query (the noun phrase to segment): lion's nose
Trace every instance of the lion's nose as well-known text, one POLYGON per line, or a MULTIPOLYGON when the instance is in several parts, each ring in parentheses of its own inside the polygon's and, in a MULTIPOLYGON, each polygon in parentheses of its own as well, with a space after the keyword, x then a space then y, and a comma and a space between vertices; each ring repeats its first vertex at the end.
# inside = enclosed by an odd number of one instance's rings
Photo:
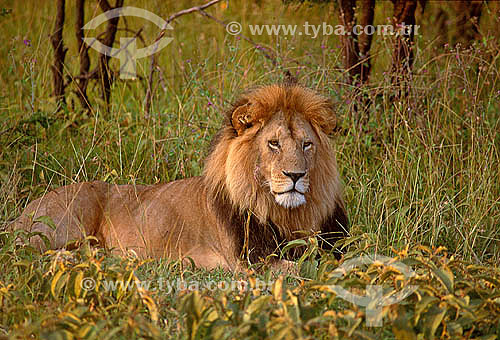
POLYGON ((283 171, 283 174, 286 176, 291 178, 294 183, 296 183, 299 179, 305 175, 305 172, 289 172, 283 171))

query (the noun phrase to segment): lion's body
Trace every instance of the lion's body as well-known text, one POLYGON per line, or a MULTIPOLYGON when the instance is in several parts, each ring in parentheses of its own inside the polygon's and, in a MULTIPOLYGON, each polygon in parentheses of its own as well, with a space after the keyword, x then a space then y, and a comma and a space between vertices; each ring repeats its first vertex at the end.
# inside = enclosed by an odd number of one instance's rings
MULTIPOLYGON (((151 186, 115 185, 102 182, 79 183, 60 188, 29 204, 19 219, 14 223, 14 227, 41 232, 48 236, 52 247, 61 248, 69 241, 88 235, 94 236, 106 247, 121 251, 133 250, 140 256, 179 258, 191 257, 197 265, 209 268, 220 266, 235 270, 243 253, 254 262, 274 252, 282 242, 323 232, 329 242, 346 235, 347 221, 342 196, 342 192, 334 155, 326 134, 332 126, 333 113, 327 101, 313 92, 298 86, 271 86, 261 88, 245 96, 230 112, 226 123, 215 139, 202 176, 151 186), (39 216, 49 216, 55 224, 55 230, 40 221, 39 216)), ((43 242, 37 237, 31 241, 43 250, 43 242)))
MULTIPOLYGON (((207 194, 201 177, 191 178, 153 186, 116 185, 100 182, 79 183, 59 188, 30 203, 17 223, 23 226, 31 225, 30 231, 42 232, 48 236, 53 248, 62 248, 68 241, 82 239, 84 235, 93 235, 106 247, 121 251, 133 251, 141 257, 166 257, 175 258, 179 256, 190 257, 200 266, 209 267, 223 266, 230 267, 236 263, 235 258, 226 258, 221 255, 234 253, 234 249, 229 249, 232 243, 224 230, 218 230, 213 211, 207 201, 207 194), (50 216, 57 227, 55 230, 41 222, 30 223, 41 216, 50 216)), ((44 244, 41 238, 34 238, 32 242, 40 249, 44 250, 44 244)))

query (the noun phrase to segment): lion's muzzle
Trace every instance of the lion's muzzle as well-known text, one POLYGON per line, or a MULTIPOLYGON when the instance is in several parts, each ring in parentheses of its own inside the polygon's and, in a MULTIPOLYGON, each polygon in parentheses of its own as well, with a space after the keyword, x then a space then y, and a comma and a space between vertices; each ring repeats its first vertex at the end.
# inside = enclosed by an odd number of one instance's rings
POLYGON ((305 193, 308 191, 309 185, 308 177, 306 172, 292 172, 282 171, 282 176, 273 180, 272 191, 274 195, 276 202, 280 205, 286 208, 294 208, 306 203, 305 193))

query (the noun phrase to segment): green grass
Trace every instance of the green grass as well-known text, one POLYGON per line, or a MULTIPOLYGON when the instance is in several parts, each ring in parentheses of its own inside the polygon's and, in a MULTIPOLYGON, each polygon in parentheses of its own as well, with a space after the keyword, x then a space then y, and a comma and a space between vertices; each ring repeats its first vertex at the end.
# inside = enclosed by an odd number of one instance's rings
MULTIPOLYGON (((485 36, 468 48, 436 45, 432 18, 439 3, 431 2, 424 15, 418 15, 423 34, 416 39, 416 57, 411 90, 402 99, 394 100, 397 90, 390 85, 391 39, 375 36, 372 53, 375 57, 370 86, 358 90, 346 85, 338 36, 316 38, 256 36, 250 38, 275 50, 283 67, 290 69, 300 82, 329 96, 337 107, 338 131, 333 137, 340 172, 345 185, 346 204, 352 225, 347 258, 373 252, 401 258, 419 274, 408 282, 421 287, 403 303, 384 308, 384 328, 366 328, 364 309, 338 299, 324 285, 335 283, 362 288, 368 283, 379 282, 389 287, 400 287, 400 276, 386 265, 363 268, 341 279, 331 278, 331 270, 339 264, 326 253, 317 261, 312 257, 303 260, 301 276, 287 278, 281 295, 279 283, 268 292, 178 291, 170 293, 137 288, 111 293, 102 288, 86 292, 75 283, 87 276, 99 281, 137 278, 150 281, 183 279, 187 282, 209 282, 233 279, 228 273, 190 268, 168 260, 146 261, 119 257, 86 247, 71 252, 38 254, 25 245, 16 245, 12 234, 0 231, 0 336, 57 338, 74 332, 77 338, 134 338, 171 336, 178 338, 262 338, 327 338, 336 334, 341 338, 409 339, 416 333, 423 338, 473 338, 485 335, 500 336, 500 122, 500 52, 494 1, 486 11, 480 27, 485 36), (361 92, 365 103, 357 113, 353 109, 361 92)), ((116 183, 152 184, 200 174, 208 146, 221 121, 223 111, 245 88, 281 81, 284 74, 251 45, 226 33, 223 27, 195 13, 174 21, 173 42, 157 56, 160 68, 151 114, 143 112, 149 59, 142 59, 138 65, 139 81, 115 81, 109 111, 101 100, 99 85, 93 82, 88 89, 93 111, 83 113, 70 84, 67 105, 59 110, 51 95, 51 51, 48 38, 53 25, 54 9, 52 3, 0 1, 0 7, 13 10, 0 16, 3 43, 0 47, 0 227, 18 216, 27 203, 53 188, 78 181, 101 180, 116 183)), ((300 7, 239 1, 212 7, 208 11, 219 19, 242 22, 245 34, 249 35, 247 24, 302 23, 336 23, 330 6, 304 4, 300 7)), ((74 32, 74 17, 67 18, 64 35, 69 50, 65 61, 68 81, 79 71, 74 32)), ((165 17, 192 4, 188 0, 160 6, 142 0, 133 4, 165 17)), ((142 29, 147 45, 156 39, 158 29, 145 21, 128 18, 129 29, 142 29)), ((377 8, 376 23, 383 23, 391 12, 390 2, 377 8)), ((249 274, 250 278, 273 282, 276 278, 267 271, 249 274)), ((97 13, 92 2, 86 13, 97 13)), ((68 13, 73 13, 73 4, 68 4, 68 13)), ((97 56, 91 51, 93 67, 97 56)))

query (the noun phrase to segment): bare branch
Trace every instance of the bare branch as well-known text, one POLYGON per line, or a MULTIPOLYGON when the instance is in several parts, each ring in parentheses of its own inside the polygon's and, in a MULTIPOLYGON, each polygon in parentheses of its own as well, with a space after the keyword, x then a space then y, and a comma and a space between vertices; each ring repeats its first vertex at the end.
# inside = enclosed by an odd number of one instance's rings
MULTIPOLYGON (((163 27, 155 40, 155 43, 164 37, 168 26, 172 21, 182 16, 190 13, 203 11, 205 9, 222 1, 223 0, 212 0, 203 5, 197 6, 177 12, 170 16, 166 21, 165 27, 163 27)), ((157 66, 156 51, 154 51, 151 56, 149 73, 147 85, 147 89, 145 103, 145 112, 148 113, 150 112, 153 93, 154 70, 155 70, 157 66)))
POLYGON ((218 3, 222 1, 223 0, 213 0, 201 6, 197 6, 177 12, 172 15, 168 18, 166 22, 168 24, 179 17, 183 15, 184 15, 198 11, 202 11, 207 8, 218 3))

